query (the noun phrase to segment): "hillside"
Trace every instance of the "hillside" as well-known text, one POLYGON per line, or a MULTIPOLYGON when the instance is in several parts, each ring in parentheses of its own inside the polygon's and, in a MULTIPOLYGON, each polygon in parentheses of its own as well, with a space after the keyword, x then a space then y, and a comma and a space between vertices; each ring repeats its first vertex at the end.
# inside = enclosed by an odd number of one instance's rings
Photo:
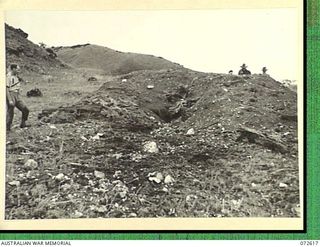
MULTIPOLYGON (((165 122, 174 122, 182 116, 183 121, 178 124, 203 129, 205 126, 219 122, 228 130, 236 130, 240 125, 270 131, 277 128, 283 118, 292 118, 294 124, 296 120, 296 94, 280 83, 268 76, 254 74, 249 77, 231 75, 197 72, 185 69, 153 71, 139 71, 116 77, 110 82, 106 83, 92 96, 79 102, 74 108, 80 107, 89 104, 88 111, 92 105, 90 113, 93 118, 95 113, 95 100, 111 101, 111 105, 119 105, 113 101, 128 101, 125 108, 130 109, 128 119, 132 120, 133 115, 142 115, 134 112, 140 111, 153 116, 165 122), (181 105, 185 111, 170 115, 171 110, 181 105), (129 98, 127 100, 120 98, 129 98), (132 109, 127 107, 131 105, 132 109)), ((125 115, 121 113, 121 120, 125 120, 125 115)), ((78 114, 77 118, 82 118, 82 114, 78 114)), ((102 117, 98 111, 97 116, 102 117)))
POLYGON ((29 128, 19 129, 19 116, 15 116, 12 131, 6 134, 6 186, 5 219, 15 219, 160 217, 300 217, 297 117, 297 94, 286 86, 267 75, 242 76, 192 71, 164 59, 146 55, 120 52, 90 44, 46 49, 32 43, 25 32, 6 25, 6 49, 7 63, 18 62, 22 69, 22 77, 30 83, 23 84, 21 96, 30 110, 29 128), (26 97, 26 91, 37 87, 44 93, 42 97, 26 97), (95 75, 95 80, 88 79, 95 75))
POLYGON ((269 76, 255 75, 245 77, 210 73, 202 73, 184 69, 169 69, 156 71, 138 71, 112 78, 101 86, 97 91, 80 98, 77 102, 56 108, 52 107, 39 112, 39 127, 31 127, 27 132, 11 133, 7 159, 12 163, 8 175, 9 188, 7 192, 6 209, 10 219, 31 217, 39 218, 136 217, 300 217, 296 98, 296 94, 269 76), (19 181, 21 191, 28 191, 35 199, 16 195, 15 184, 19 181), (30 167, 23 165, 27 157, 42 165, 29 171, 30 167), (16 146, 24 140, 31 140, 23 146, 16 146))
POLYGON ((96 45, 86 44, 82 45, 77 45, 69 47, 57 47, 54 49, 60 59, 69 65, 75 68, 81 68, 98 70, 102 73, 109 75, 114 75, 125 74, 133 71, 140 70, 155 70, 171 68, 178 68, 182 66, 162 58, 150 55, 146 55, 133 53, 126 53, 110 49, 109 48, 96 45))
POLYGON ((51 69, 58 68, 62 68, 66 66, 63 63, 57 59, 55 54, 52 49, 48 48, 46 49, 39 46, 28 40, 28 34, 21 29, 17 29, 5 23, 5 31, 6 53, 6 68, 11 63, 18 63, 22 70, 22 72, 30 71, 31 72, 42 73, 46 73, 51 69))

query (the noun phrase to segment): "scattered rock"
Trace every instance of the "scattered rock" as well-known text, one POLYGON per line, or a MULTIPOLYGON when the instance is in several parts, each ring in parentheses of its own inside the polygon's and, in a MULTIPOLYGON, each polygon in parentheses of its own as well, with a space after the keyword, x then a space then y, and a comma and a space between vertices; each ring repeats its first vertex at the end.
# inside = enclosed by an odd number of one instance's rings
POLYGON ((20 181, 14 181, 7 183, 12 186, 18 186, 16 187, 20 186, 20 181))
POLYGON ((34 170, 29 170, 26 175, 27 178, 35 178, 35 177, 36 174, 34 170))
POLYGON ((156 142, 152 141, 149 141, 145 143, 143 149, 145 152, 154 153, 158 153, 159 151, 158 147, 157 146, 156 142))
POLYGON ((101 137, 105 134, 102 133, 98 133, 90 139, 95 140, 99 140, 100 138, 101 137))
POLYGON ((152 182, 159 183, 157 184, 161 183, 161 180, 156 177, 149 177, 149 180, 152 182))
POLYGON ((243 201, 243 197, 242 199, 236 200, 231 200, 232 203, 234 208, 237 209, 239 209, 243 201))
POLYGON ((89 140, 85 137, 83 136, 79 137, 84 141, 88 141, 89 140))
POLYGON ((40 89, 36 88, 29 90, 26 95, 28 96, 26 97, 41 97, 42 95, 42 91, 41 93, 40 89))
POLYGON ((24 165, 29 168, 34 169, 36 169, 38 167, 38 163, 34 160, 32 159, 31 159, 27 160, 27 161, 24 165))
POLYGON ((190 135, 188 136, 193 135, 195 134, 195 132, 194 128, 192 128, 188 130, 186 134, 186 135, 190 135))
POLYGON ((161 190, 167 193, 169 191, 168 188, 165 187, 161 190))
POLYGON ((113 178, 117 178, 116 179, 120 178, 122 174, 121 170, 117 170, 119 171, 115 171, 115 174, 114 172, 113 178))
POLYGON ((104 179, 105 178, 105 174, 102 172, 95 170, 94 172, 94 176, 100 179, 104 179))
POLYGON ((113 154, 112 157, 115 157, 118 161, 123 155, 120 153, 115 153, 117 154, 113 154))
POLYGON ((74 213, 74 217, 77 218, 81 218, 83 215, 84 214, 76 210, 74 213))
POLYGON ((100 213, 104 213, 108 210, 106 206, 104 205, 99 206, 93 205, 89 208, 92 210, 92 211, 100 213))
POLYGON ((66 191, 70 190, 72 186, 69 184, 67 183, 63 185, 62 184, 61 189, 62 191, 66 191))
POLYGON ((280 183, 279 186, 281 188, 287 188, 288 186, 288 185, 284 183, 280 183))
POLYGON ((170 184, 174 183, 175 180, 174 180, 172 176, 168 175, 167 175, 164 180, 165 185, 166 184, 170 184))
POLYGON ((60 173, 53 178, 58 181, 63 181, 65 177, 66 176, 62 173, 60 173))
POLYGON ((49 124, 49 128, 52 129, 56 130, 57 129, 55 125, 53 125, 49 124))
POLYGON ((131 154, 131 157, 132 161, 136 162, 140 162, 144 157, 145 159, 145 156, 139 153, 134 153, 136 154, 131 154))
POLYGON ((161 183, 164 178, 162 174, 163 173, 157 172, 152 172, 154 173, 150 173, 148 174, 149 180, 150 181, 160 184, 158 183, 161 183))

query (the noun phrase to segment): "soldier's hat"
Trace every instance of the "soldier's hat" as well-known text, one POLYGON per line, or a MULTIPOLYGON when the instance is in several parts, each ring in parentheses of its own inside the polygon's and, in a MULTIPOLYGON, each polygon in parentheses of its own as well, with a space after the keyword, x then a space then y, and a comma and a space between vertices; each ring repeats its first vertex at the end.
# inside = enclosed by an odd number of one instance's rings
POLYGON ((243 68, 247 68, 247 65, 245 63, 240 67, 243 68))

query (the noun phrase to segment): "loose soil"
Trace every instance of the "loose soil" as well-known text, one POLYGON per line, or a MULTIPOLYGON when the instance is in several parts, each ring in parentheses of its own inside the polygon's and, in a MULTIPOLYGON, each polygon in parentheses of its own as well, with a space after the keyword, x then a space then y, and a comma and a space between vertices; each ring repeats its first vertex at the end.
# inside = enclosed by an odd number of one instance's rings
MULTIPOLYGON (((144 70, 113 77, 100 76, 98 81, 90 82, 81 73, 66 69, 63 75, 59 69, 50 74, 55 80, 51 83, 41 83, 41 76, 31 74, 26 76, 31 83, 26 87, 26 91, 36 86, 43 92, 43 97, 24 98, 31 110, 30 122, 32 127, 25 129, 14 128, 7 136, 6 203, 6 219, 145 217, 300 217, 296 94, 267 75, 254 75, 246 77, 209 73, 201 73, 181 68, 153 71, 144 70), (157 150, 146 150, 145 143, 155 142, 157 150), (38 165, 30 168, 25 162, 34 159, 38 165)), ((17 115, 14 124, 19 124, 17 115)))

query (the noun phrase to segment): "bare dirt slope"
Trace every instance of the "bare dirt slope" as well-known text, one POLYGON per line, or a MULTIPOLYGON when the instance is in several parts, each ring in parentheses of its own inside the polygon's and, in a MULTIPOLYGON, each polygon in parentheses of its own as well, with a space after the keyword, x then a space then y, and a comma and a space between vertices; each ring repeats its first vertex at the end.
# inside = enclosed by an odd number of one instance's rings
POLYGON ((296 94, 268 76, 254 75, 247 77, 202 73, 184 69, 171 69, 156 71, 138 71, 111 78, 96 91, 85 95, 79 95, 79 99, 61 107, 48 107, 39 112, 39 125, 25 130, 9 133, 7 146, 7 163, 6 218, 68 218, 91 217, 231 217, 296 217, 300 215, 297 146, 296 94), (27 163, 31 159, 37 163, 27 163))
POLYGON ((12 27, 9 25, 5 24, 6 55, 6 64, 7 66, 12 63, 18 63, 21 68, 23 72, 33 72, 43 74, 47 73, 50 69, 55 68, 62 68, 66 67, 60 60, 56 58, 56 55, 52 49, 48 48, 46 49, 39 46, 28 40, 28 34, 23 31, 23 30, 12 27))
POLYGON ((75 68, 82 68, 100 70, 102 73, 112 75, 126 74, 127 73, 138 70, 155 70, 171 68, 178 68, 182 66, 162 58, 149 55, 122 52, 110 49, 110 48, 89 44, 82 45, 78 45, 69 47, 56 47, 55 50, 58 55, 58 58, 71 66, 75 68))

